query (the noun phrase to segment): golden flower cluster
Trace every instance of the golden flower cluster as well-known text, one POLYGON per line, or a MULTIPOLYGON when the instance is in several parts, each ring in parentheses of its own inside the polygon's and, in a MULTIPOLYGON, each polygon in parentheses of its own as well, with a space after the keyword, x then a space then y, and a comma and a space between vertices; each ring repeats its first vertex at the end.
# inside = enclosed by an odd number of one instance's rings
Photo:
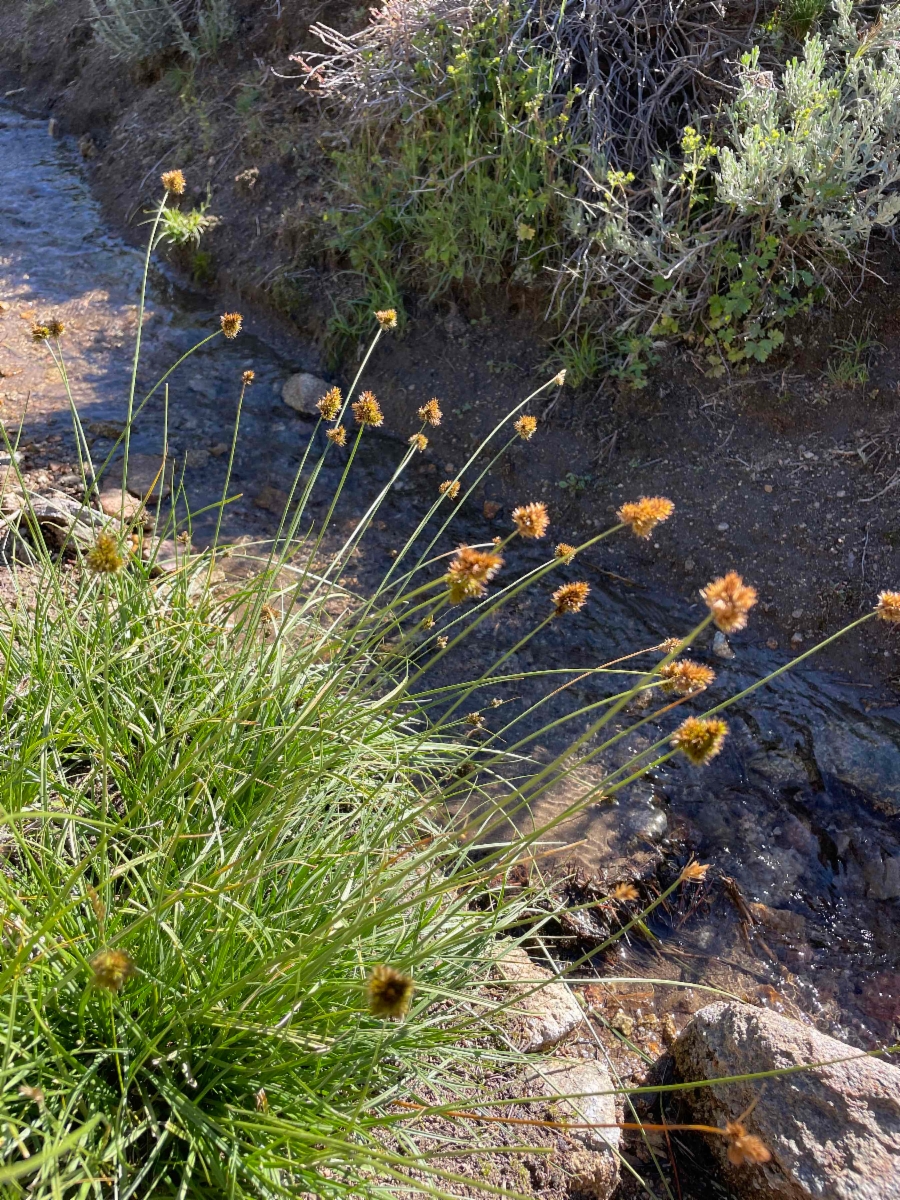
POLYGON ((555 546, 554 551, 554 558, 566 561, 571 561, 574 557, 576 553, 576 548, 570 544, 562 542, 555 546))
POLYGON ((111 533, 103 532, 98 535, 94 545, 87 554, 86 561, 89 568, 99 574, 116 574, 124 564, 124 559, 120 554, 116 538, 111 533))
POLYGON ((668 663, 660 668, 658 674, 663 681, 662 690, 685 696, 693 695, 703 691, 715 681, 715 672, 709 667, 689 659, 682 659, 668 663))
POLYGON ((388 1018, 399 1018, 405 1016, 409 1009, 414 991, 414 981, 407 975, 387 965, 379 965, 374 968, 369 977, 367 991, 369 1012, 374 1016, 388 1018))
POLYGON ((456 480, 446 480, 440 485, 439 489, 440 495, 449 495, 450 499, 455 499, 459 494, 461 486, 460 481, 456 480))
POLYGON ((44 341, 50 338, 51 332, 48 325, 37 324, 33 324, 31 328, 31 336, 32 340, 35 344, 39 344, 44 341))
POLYGON ((518 418, 514 425, 515 430, 519 437, 526 441, 531 439, 535 432, 537 427, 537 420, 534 416, 525 414, 518 418))
POLYGON ((340 388, 334 387, 326 392, 317 403, 317 408, 322 419, 326 421, 331 421, 336 418, 340 410, 342 403, 342 394, 340 388))
POLYGON ((444 579, 448 586, 448 598, 451 604, 456 604, 479 597, 485 593, 487 582, 493 578, 503 565, 503 559, 501 555, 477 549, 464 545, 459 547, 444 579))
POLYGON ((512 512, 512 519, 520 536, 529 539, 539 539, 545 535, 549 524, 549 518, 546 505, 540 502, 535 502, 515 508, 512 512))
POLYGON ((377 311, 374 314, 382 330, 391 330, 396 328, 398 320, 396 310, 390 307, 389 309, 377 311))
POLYGON ((433 398, 417 410, 419 419, 430 426, 435 427, 440 426, 443 414, 437 398, 433 398))
POLYGON ((408 440, 409 444, 416 450, 422 452, 428 447, 428 439, 423 433, 414 433, 408 440))
POLYGON ((342 447, 346 445, 347 436, 345 427, 340 424, 330 429, 326 430, 326 437, 335 445, 342 447))
POLYGON ((585 582, 575 582, 562 585, 552 595, 555 615, 578 612, 586 603, 590 590, 589 584, 585 582))
POLYGON ((359 399, 351 406, 358 425, 376 427, 383 424, 384 417, 378 401, 373 392, 368 390, 361 393, 359 399))
POLYGON ((234 340, 241 331, 243 320, 242 315, 238 313, 225 313, 220 318, 221 329, 225 337, 230 340, 234 340))
POLYGON ((629 526, 634 534, 641 539, 647 539, 657 525, 669 519, 675 509, 672 501, 664 497, 656 497, 642 497, 636 502, 629 502, 619 508, 616 515, 621 522, 629 526))
POLYGON ((705 765, 721 751, 728 728, 726 722, 717 718, 706 718, 690 717, 683 722, 672 736, 672 745, 686 755, 691 763, 697 766, 705 765))
POLYGON ((612 888, 609 894, 610 898, 622 902, 635 901, 639 899, 639 894, 638 890, 633 884, 627 883, 619 883, 612 888))
POLYGON ((122 951, 106 949, 95 954, 90 961, 93 986, 110 991, 120 991, 128 979, 138 973, 136 966, 128 954, 122 951))
POLYGON ((757 603, 757 591, 751 586, 745 585, 741 576, 732 570, 724 576, 716 579, 701 590, 700 594, 712 615, 714 624, 722 631, 727 634, 739 631, 747 625, 748 612, 757 603))
POLYGON ((59 320, 55 318, 47 322, 47 328, 51 337, 58 339, 62 337, 65 331, 65 325, 59 320))
POLYGON ((710 864, 702 864, 693 859, 682 869, 681 878, 682 881, 696 882, 703 882, 710 868, 710 864))
POLYGON ((744 1125, 739 1121, 727 1121, 724 1134, 728 1141, 727 1157, 730 1163, 737 1166, 748 1164, 761 1164, 770 1161, 772 1155, 759 1137, 748 1133, 744 1125))
POLYGON ((184 173, 179 169, 164 172, 161 177, 161 181, 164 188, 167 193, 180 196, 184 194, 186 185, 184 173))
POLYGON ((879 619, 892 623, 900 623, 900 592, 882 591, 878 596, 878 602, 875 611, 879 619))
POLYGON ((242 378, 243 387, 249 387, 255 379, 255 372, 251 369, 243 371, 242 378))

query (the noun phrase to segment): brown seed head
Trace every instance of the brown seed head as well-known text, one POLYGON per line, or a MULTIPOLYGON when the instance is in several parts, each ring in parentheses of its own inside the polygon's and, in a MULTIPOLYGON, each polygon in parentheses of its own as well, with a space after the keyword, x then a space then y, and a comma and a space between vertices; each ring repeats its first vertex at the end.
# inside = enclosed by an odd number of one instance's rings
POLYGON ((564 385, 566 378, 566 369, 561 369, 554 378, 553 381, 557 386, 561 387, 564 385))
POLYGON ((410 977, 386 965, 379 965, 374 968, 369 978, 367 991, 369 1011, 374 1016, 389 1018, 398 1018, 404 1016, 409 1009, 415 985, 410 977))
POLYGON ((383 424, 383 414, 378 401, 374 394, 369 390, 362 392, 357 402, 351 406, 357 423, 363 426, 377 427, 383 424))
POLYGON ((98 535, 94 545, 88 553, 86 559, 88 567, 93 571, 100 574, 116 574, 124 564, 124 558, 120 555, 116 538, 109 533, 103 532, 98 535))
POLYGON ((424 435, 420 433, 415 433, 408 440, 410 445, 416 450, 423 451, 428 447, 428 438, 424 435))
POLYGON ((639 899, 639 894, 638 890, 633 884, 627 883, 619 883, 612 888, 609 894, 612 899, 619 901, 635 901, 639 899))
POLYGON ((243 372, 242 377, 242 382, 245 387, 249 387, 253 382, 255 378, 255 371, 248 369, 243 372))
POLYGON ((675 638, 666 638, 657 649, 662 650, 666 655, 678 649, 681 645, 683 639, 675 638))
POLYGON ((264 1113, 269 1113, 269 1103, 266 1091, 262 1086, 257 1092, 255 1097, 256 1107, 257 1111, 264 1113))
POLYGON ((715 672, 709 667, 689 659, 681 659, 669 663, 659 668, 659 676, 662 680, 662 690, 684 696, 697 694, 712 684, 715 678, 715 672))
POLYGON ((477 598, 484 594, 487 582, 494 577, 503 565, 503 557, 497 554, 478 550, 465 545, 458 548, 455 558, 451 561, 445 580, 448 586, 448 598, 452 604, 462 603, 466 600, 477 598))
POLYGON ((441 634, 436 640, 436 644, 438 648, 443 650, 447 647, 449 640, 447 636, 441 634))
POLYGON ((110 991, 119 991, 128 979, 138 973, 137 967, 127 953, 117 950, 101 950, 90 961, 93 986, 110 991))
POLYGON ((576 548, 570 544, 562 542, 557 544, 554 550, 554 558, 561 559, 567 561, 571 561, 574 557, 576 553, 576 548))
POLYGON ((761 1164, 770 1161, 772 1155, 760 1138, 747 1133, 746 1129, 740 1121, 727 1121, 724 1133, 729 1143, 727 1154, 729 1162, 737 1166, 748 1164, 761 1164))
POLYGON ((554 604, 555 615, 578 612, 585 604, 590 591, 589 583, 584 582, 576 582, 563 585, 554 592, 551 598, 554 604))
POLYGON ((43 1091, 40 1087, 25 1085, 21 1085, 18 1089, 18 1094, 25 1099, 30 1101, 37 1105, 39 1109, 43 1109, 45 1101, 45 1095, 43 1091))
POLYGON ((434 616, 430 614, 421 620, 420 625, 420 629, 427 630, 433 628, 435 624, 435 620, 434 616))
POLYGON ((720 752, 728 729, 726 722, 717 718, 703 718, 691 717, 686 719, 673 735, 672 740, 673 746, 685 754, 691 763, 697 766, 705 765, 720 752))
POLYGON ((525 414, 520 417, 514 424, 515 432, 524 440, 530 440, 537 428, 537 420, 534 416, 525 414))
POLYGON ((374 314, 382 330, 391 330, 396 328, 397 324, 397 313, 395 309, 391 308, 384 310, 376 311, 374 314))
POLYGON ((106 915, 106 907, 99 895, 97 891, 92 885, 88 884, 86 890, 90 903, 96 919, 100 925, 104 922, 106 915))
POLYGON ((180 196, 184 194, 186 185, 184 173, 179 169, 164 172, 160 178, 164 188, 167 193, 180 196))
POLYGON ((900 592, 882 591, 878 596, 878 600, 875 611, 879 619, 892 623, 900 623, 900 592))
POLYGON ((481 728, 484 724, 484 716, 479 712, 472 712, 466 715, 466 723, 475 728, 481 728))
POLYGON ((59 319, 51 319, 47 324, 47 328, 51 337, 58 339, 62 337, 65 331, 65 326, 59 319))
POLYGON ((228 340, 234 340, 241 331, 243 319, 241 314, 237 313, 225 313, 220 318, 220 322, 223 334, 228 340))
POLYGON ((710 868, 710 864, 702 864, 695 860, 691 860, 684 868, 681 874, 682 881, 699 882, 703 882, 710 868))
POLYGON ((440 426, 443 414, 437 398, 433 398, 418 409, 418 416, 421 421, 433 427, 440 426))
POLYGON ((439 489, 440 495, 449 495, 450 499, 455 499, 459 494, 461 487, 460 481, 456 480, 446 480, 440 485, 439 489))
POLYGON ((748 612, 757 603, 757 591, 751 586, 745 585, 741 576, 732 570, 723 577, 719 577, 702 589, 700 593, 712 615, 714 624, 725 633, 737 632, 746 626, 748 612))
POLYGON ((33 324, 31 328, 31 334, 32 340, 35 344, 39 344, 45 341, 51 337, 51 331, 49 325, 33 324))
POLYGON ((337 417, 342 405, 342 394, 340 388, 332 387, 317 403, 317 408, 323 420, 328 421, 332 421, 337 417))
POLYGON ((630 527, 635 535, 642 539, 647 539, 657 525, 669 519, 674 510, 674 503, 667 498, 659 497, 641 497, 638 501, 624 504, 617 512, 619 520, 630 527))
POLYGON ((519 534, 523 537, 529 539, 539 539, 545 535, 549 524, 549 516, 545 505, 540 502, 520 506, 513 510, 511 516, 519 534))
POLYGON ((334 444, 341 447, 346 446, 347 435, 345 427, 340 424, 330 429, 326 430, 326 437, 334 444))

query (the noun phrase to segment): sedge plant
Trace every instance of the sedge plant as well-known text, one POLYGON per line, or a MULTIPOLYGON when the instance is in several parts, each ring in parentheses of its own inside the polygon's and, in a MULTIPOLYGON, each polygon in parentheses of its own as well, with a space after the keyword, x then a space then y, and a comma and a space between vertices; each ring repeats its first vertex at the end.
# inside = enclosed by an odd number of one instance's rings
MULTIPOLYGON (((713 675, 684 652, 709 623, 730 632, 746 624, 756 593, 731 571, 704 589, 708 615, 685 635, 589 671, 604 695, 563 718, 552 714, 552 698, 585 673, 560 668, 538 676, 544 693, 491 732, 483 715, 485 691, 523 680, 512 656, 554 621, 577 621, 591 588, 563 574, 598 542, 617 533, 645 537, 672 514, 671 501, 647 496, 621 507, 614 525, 579 546, 559 542, 538 565, 515 571, 519 546, 547 544, 548 513, 539 502, 519 505, 500 544, 455 546, 454 515, 498 456, 538 427, 528 409, 538 393, 564 382, 556 375, 496 425, 454 479, 445 481, 374 589, 360 595, 344 577, 391 490, 443 418, 438 400, 425 405, 387 483, 339 537, 331 520, 362 443, 385 420, 376 396, 357 387, 373 350, 398 319, 385 309, 348 395, 334 388, 319 401, 325 448, 311 435, 276 535, 258 551, 250 579, 228 579, 221 529, 240 432, 238 411, 213 541, 195 554, 189 547, 192 517, 181 485, 173 480, 173 503, 127 517, 125 474, 119 515, 101 515, 95 502, 107 463, 91 463, 65 366, 63 326, 51 321, 33 331, 53 356, 69 395, 84 481, 83 519, 53 552, 43 543, 21 475, 19 519, 3 518, 14 545, 30 544, 35 566, 15 570, 14 598, 0 613, 3 712, 0 721, 0 905, 3 945, 0 1182, 5 1196, 375 1197, 412 1187, 425 1194, 448 1195, 462 1179, 459 1158, 442 1158, 439 1144, 416 1138, 422 1112, 457 1112, 466 1086, 486 1064, 514 1066, 522 1058, 497 1034, 509 1005, 485 989, 506 936, 548 936, 556 905, 541 875, 545 844, 567 817, 675 753, 702 769, 728 736, 721 709, 687 716, 713 675), (615 723, 639 692, 652 702, 633 723, 667 731, 542 828, 511 838, 500 827, 581 765, 597 761, 624 736, 615 723), (546 618, 470 676, 452 666, 468 637, 527 588, 546 593, 546 618), (532 760, 536 714, 560 734, 576 716, 583 726, 551 764, 532 760), (343 473, 323 520, 312 520, 309 505, 328 455, 343 455, 343 473), (526 864, 535 883, 509 887, 512 871, 526 864), (182 547, 171 568, 162 566, 166 541, 182 547), (450 1089, 452 1105, 421 1101, 450 1089)), ((122 443, 175 366, 142 398, 137 391, 138 345, 122 443)), ((180 172, 167 172, 152 237, 185 184, 180 172)), ((883 593, 872 616, 900 621, 900 594, 883 593)), ((240 336, 241 316, 229 312, 207 339, 240 336)), ((640 929, 670 888, 611 935, 640 929)), ((695 884, 703 869, 690 863, 673 887, 695 884)), ((247 370, 234 384, 241 398, 254 379, 247 370)))

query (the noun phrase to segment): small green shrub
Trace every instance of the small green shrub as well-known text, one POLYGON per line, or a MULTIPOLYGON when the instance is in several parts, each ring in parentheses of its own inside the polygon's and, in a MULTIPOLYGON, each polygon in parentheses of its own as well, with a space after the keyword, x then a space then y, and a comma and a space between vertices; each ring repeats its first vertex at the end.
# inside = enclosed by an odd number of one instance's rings
POLYGON ((174 208, 166 209, 160 222, 159 241, 178 247, 190 245, 198 246, 203 235, 219 224, 219 218, 213 215, 208 215, 209 201, 203 201, 199 208, 185 210, 174 208))

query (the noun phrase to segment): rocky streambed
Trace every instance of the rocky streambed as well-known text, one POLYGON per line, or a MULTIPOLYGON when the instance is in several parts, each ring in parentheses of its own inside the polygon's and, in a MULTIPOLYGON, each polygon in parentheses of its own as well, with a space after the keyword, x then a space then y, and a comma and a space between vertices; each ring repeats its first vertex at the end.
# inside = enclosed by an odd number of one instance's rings
MULTIPOLYGON (((803 1022, 856 1048, 871 1049, 896 1041, 900 1011, 900 707, 878 686, 854 685, 805 663, 730 709, 727 750, 701 773, 673 761, 633 787, 615 805, 595 804, 564 830, 569 849, 556 855, 562 886, 578 904, 619 882, 631 882, 647 901, 672 879, 691 853, 712 866, 704 885, 678 894, 651 922, 652 938, 631 938, 592 959, 580 975, 595 977, 582 992, 597 1028, 613 1040, 622 1081, 637 1079, 663 1050, 666 1030, 677 1032, 710 998, 698 985, 721 987, 750 1004, 803 1022), (635 979, 626 985, 603 984, 610 975, 635 979), (640 979, 672 980, 673 986, 642 985, 640 979)), ((34 493, 79 498, 67 400, 43 348, 30 344, 30 322, 54 314, 68 326, 64 347, 78 410, 97 460, 109 452, 122 427, 141 266, 140 256, 105 228, 69 145, 48 139, 45 123, 0 108, 0 148, 10 181, 0 205, 0 395, 9 436, 21 427, 21 467, 34 493)), ((247 394, 233 483, 241 498, 226 509, 226 537, 264 539, 272 534, 313 425, 282 400, 285 382, 300 371, 324 374, 316 347, 267 339, 265 325, 250 320, 248 334, 193 355, 171 378, 167 410, 161 391, 146 408, 131 445, 135 454, 159 457, 166 420, 169 450, 196 512, 220 497, 242 370, 253 368, 257 379, 247 394)), ((592 602, 577 618, 552 625, 507 665, 513 672, 571 668, 572 675, 688 630, 701 611, 673 590, 650 590, 614 571, 615 561, 586 553, 568 577, 589 579, 592 602)), ((352 581, 363 591, 381 577, 385 564, 452 465, 427 456, 394 488, 353 566, 352 581)), ((144 334, 146 383, 216 325, 207 303, 156 272, 144 334)), ((783 657, 738 634, 730 645, 708 638, 695 653, 718 671, 710 697, 714 704, 781 666, 783 657)), ((410 430, 368 438, 336 516, 336 528, 352 520, 389 478, 410 430)), ((519 604, 479 629, 466 653, 511 645, 543 615, 547 596, 526 594, 519 604)), ((462 509, 440 548, 493 536, 504 516, 479 505, 462 509)), ((592 914, 558 930, 558 957, 587 954, 608 934, 608 924, 592 914)), ((563 690, 541 719, 573 712, 603 695, 596 678, 588 677, 563 690)), ((505 720, 534 700, 545 684, 534 678, 498 692, 505 720)), ((660 730, 647 726, 627 737, 602 765, 610 767, 655 739, 660 730)), ((344 464, 336 456, 325 468, 312 511, 323 513, 344 464)), ((550 815, 572 795, 573 783, 546 798, 536 820, 550 815)), ((195 545, 210 535, 213 518, 207 512, 192 527, 195 545)), ((539 551, 516 550, 516 568, 540 561, 539 551)), ((558 748, 548 736, 535 748, 538 759, 558 748)), ((452 660, 445 669, 459 677, 467 663, 452 660)), ((564 729, 567 736, 584 730, 578 716, 564 729)), ((623 729, 637 714, 622 714, 623 729)))

